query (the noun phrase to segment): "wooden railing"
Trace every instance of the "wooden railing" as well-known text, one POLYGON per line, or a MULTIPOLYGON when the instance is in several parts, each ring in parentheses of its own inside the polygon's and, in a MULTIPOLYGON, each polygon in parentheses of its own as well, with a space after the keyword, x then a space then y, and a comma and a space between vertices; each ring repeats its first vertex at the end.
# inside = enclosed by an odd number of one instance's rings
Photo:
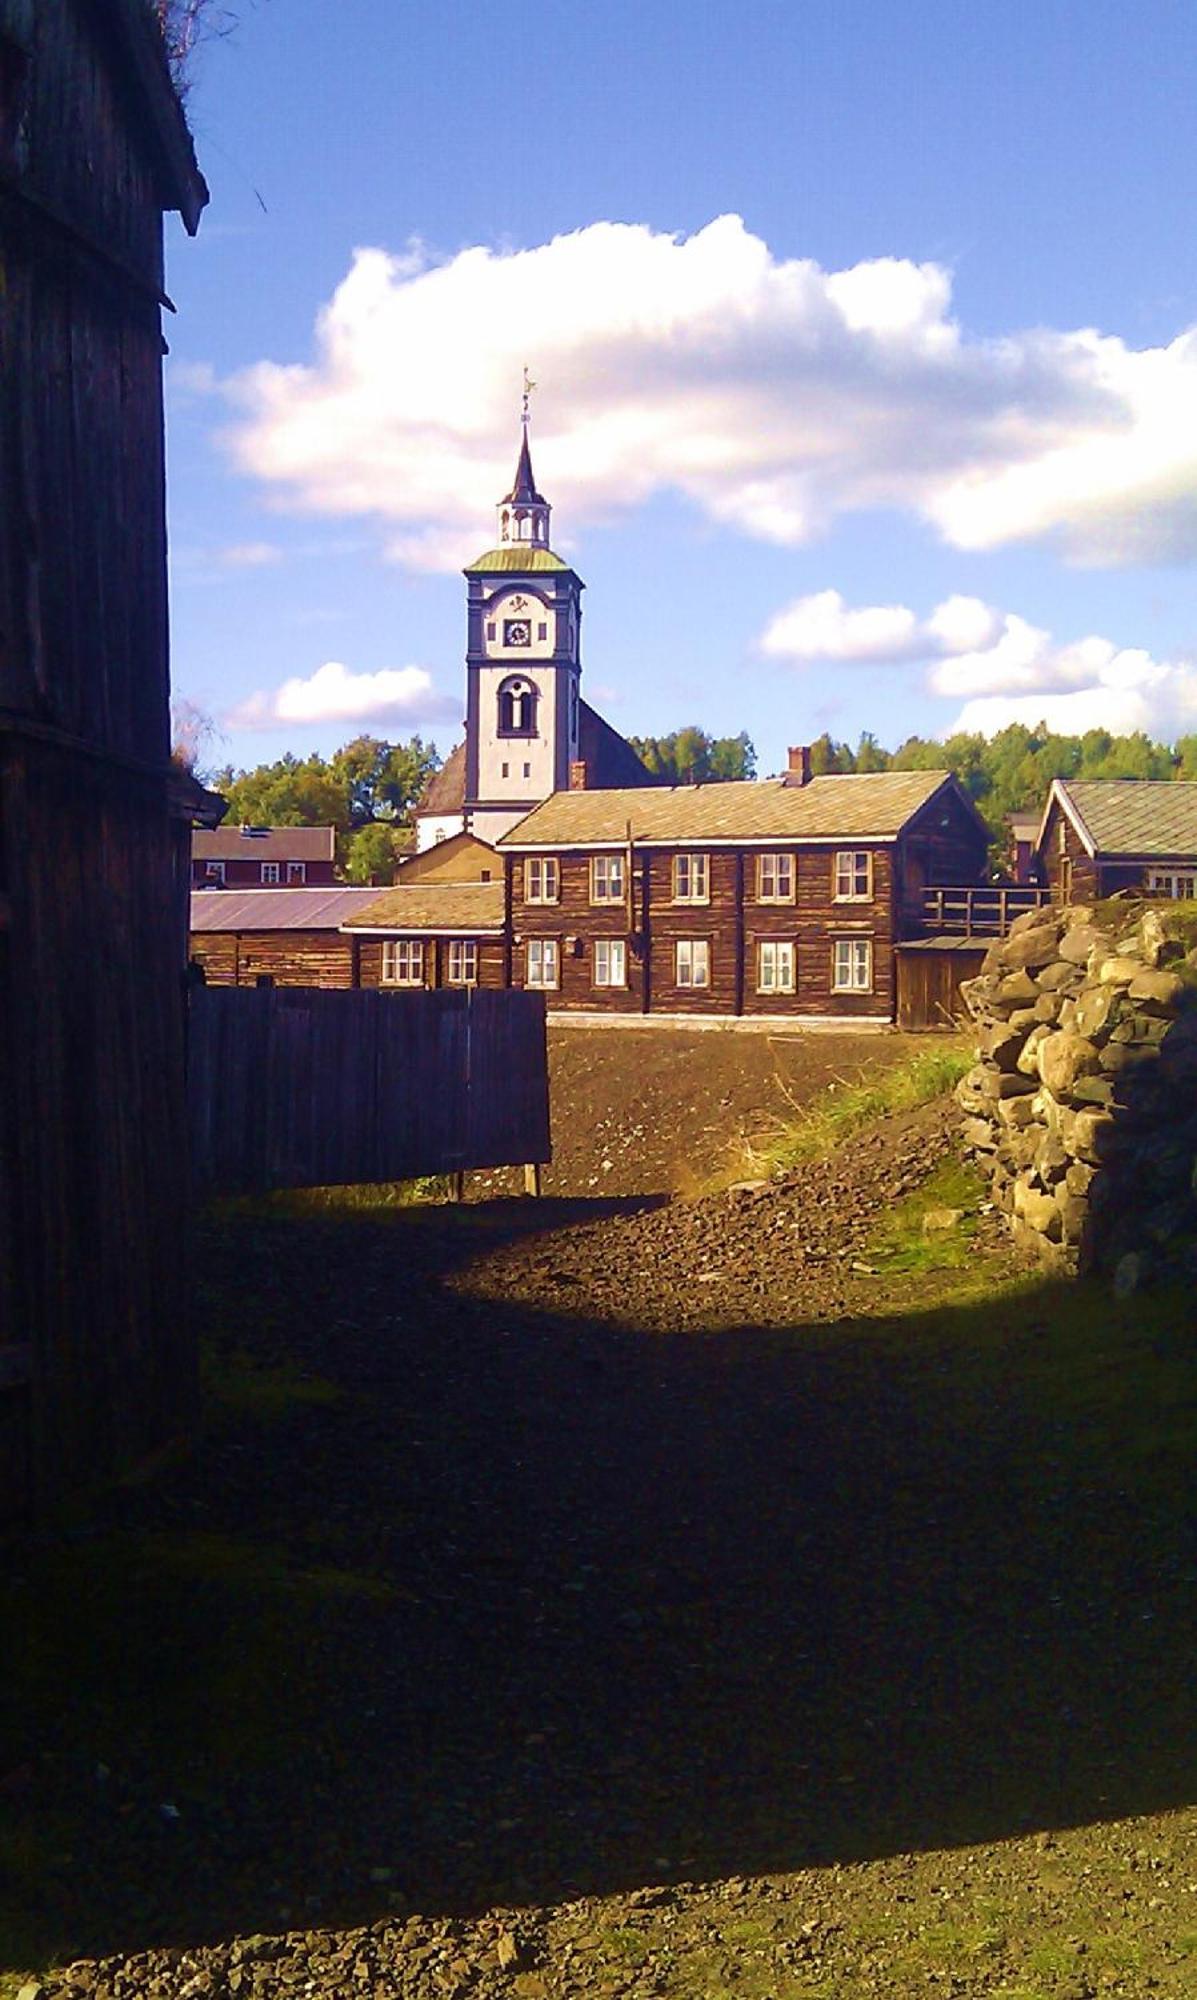
POLYGON ((980 887, 936 886, 924 889, 916 899, 906 905, 904 930, 907 936, 931 936, 938 934, 992 938, 1006 935, 1015 917, 1051 902, 1049 889, 1030 886, 988 886, 980 887))

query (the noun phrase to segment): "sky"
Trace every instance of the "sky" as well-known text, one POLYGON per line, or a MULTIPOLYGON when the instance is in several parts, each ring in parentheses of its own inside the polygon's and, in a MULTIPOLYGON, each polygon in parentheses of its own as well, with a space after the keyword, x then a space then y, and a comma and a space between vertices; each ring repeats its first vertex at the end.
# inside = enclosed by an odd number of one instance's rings
POLYGON ((495 508, 515 469, 523 366, 531 370, 534 468, 553 509, 552 544, 584 578, 583 693, 623 733, 748 730, 765 773, 820 732, 884 742, 1042 720, 1061 730, 1142 728, 1167 741, 1197 730, 1197 123, 1197 8, 1178 0, 614 0, 557 0, 553 8, 389 0, 227 0, 230 32, 199 50, 187 108, 212 200, 193 242, 173 218, 168 233, 168 470, 174 691, 217 725, 209 761, 243 768, 288 752, 327 751, 361 732, 455 742, 464 705, 465 565, 496 541, 495 508))

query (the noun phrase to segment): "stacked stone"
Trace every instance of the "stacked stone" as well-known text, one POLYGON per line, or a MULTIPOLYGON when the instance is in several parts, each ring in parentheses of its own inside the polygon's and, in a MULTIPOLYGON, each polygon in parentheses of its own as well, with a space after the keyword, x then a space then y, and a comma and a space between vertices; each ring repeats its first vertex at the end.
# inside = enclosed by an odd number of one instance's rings
POLYGON ((987 953, 980 975, 961 989, 978 1029, 978 1062, 957 1087, 966 1137, 1017 1240, 1049 1262, 1071 1270, 1096 1262, 1117 1266, 1120 1284, 1131 1287, 1149 1266, 1197 1267, 1197 957, 1157 908, 1115 910, 1108 906, 1029 911, 987 953))

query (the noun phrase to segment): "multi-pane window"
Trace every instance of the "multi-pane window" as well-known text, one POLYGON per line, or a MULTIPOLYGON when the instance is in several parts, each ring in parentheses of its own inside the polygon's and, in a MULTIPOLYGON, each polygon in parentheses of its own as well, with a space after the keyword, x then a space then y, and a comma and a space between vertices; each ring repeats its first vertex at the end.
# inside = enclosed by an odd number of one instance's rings
POLYGON ((559 974, 558 943, 552 939, 529 939, 527 943, 526 974, 526 984, 529 988, 554 989, 558 986, 559 974))
POLYGON ((391 985, 418 986, 423 984, 423 940, 394 940, 384 940, 382 948, 382 982, 391 985))
POLYGON ((267 861, 260 864, 260 879, 263 884, 278 884, 280 877, 280 864, 276 861, 267 861))
POLYGON ((794 900, 794 855, 782 853, 763 853, 758 857, 757 870, 757 900, 761 902, 780 902, 789 903, 794 900))
POLYGON ((707 988, 710 984, 710 952, 709 941, 700 939, 690 940, 677 940, 675 983, 680 988, 707 988))
POLYGON ((226 880, 226 863, 222 860, 208 860, 205 866, 205 875, 207 880, 223 884, 226 880))
POLYGON ((1192 900, 1197 898, 1197 873, 1190 871, 1166 870, 1152 870, 1149 876, 1149 891, 1153 896, 1166 897, 1179 900, 1192 900))
POLYGON ((591 861, 590 899, 592 903, 600 903, 622 901, 624 894, 624 861, 621 855, 596 855, 591 861))
POLYGON ((525 900, 529 903, 556 903, 559 897, 560 877, 558 860, 554 857, 542 857, 525 860, 525 900))
POLYGON ((624 987, 626 983, 626 945, 624 940, 614 939, 596 939, 594 945, 594 984, 598 987, 624 987))
POLYGON ((289 883, 304 883, 306 879, 306 863, 302 861, 292 861, 287 862, 287 879, 289 883))
POLYGON ((473 986, 477 984, 478 972, 478 947, 475 940, 450 940, 448 950, 448 984, 456 986, 473 986))
POLYGON ((837 992, 866 992, 872 989, 872 943, 870 939, 840 938, 834 941, 832 989, 837 992))
POLYGON ((758 947, 757 990, 763 994, 792 994, 795 990, 795 944, 791 941, 768 941, 761 941, 758 947))
POLYGON ((872 858, 869 850, 848 850, 835 853, 834 861, 834 895, 836 901, 866 901, 872 898, 872 858))
POLYGON ((679 903, 706 903, 709 899, 709 879, 708 856, 704 854, 679 854, 674 857, 673 870, 673 901, 679 903))

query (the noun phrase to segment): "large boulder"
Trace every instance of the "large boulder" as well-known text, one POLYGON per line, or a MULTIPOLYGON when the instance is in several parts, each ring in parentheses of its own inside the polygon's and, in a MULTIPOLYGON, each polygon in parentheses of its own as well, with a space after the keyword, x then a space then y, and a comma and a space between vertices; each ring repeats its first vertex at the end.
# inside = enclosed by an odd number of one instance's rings
POLYGON ((1044 1038, 1037 1050, 1039 1075, 1047 1089, 1058 1099, 1067 1099, 1078 1079, 1096 1072, 1099 1068, 1099 1051, 1093 1043, 1080 1034, 1057 1030, 1044 1038))

